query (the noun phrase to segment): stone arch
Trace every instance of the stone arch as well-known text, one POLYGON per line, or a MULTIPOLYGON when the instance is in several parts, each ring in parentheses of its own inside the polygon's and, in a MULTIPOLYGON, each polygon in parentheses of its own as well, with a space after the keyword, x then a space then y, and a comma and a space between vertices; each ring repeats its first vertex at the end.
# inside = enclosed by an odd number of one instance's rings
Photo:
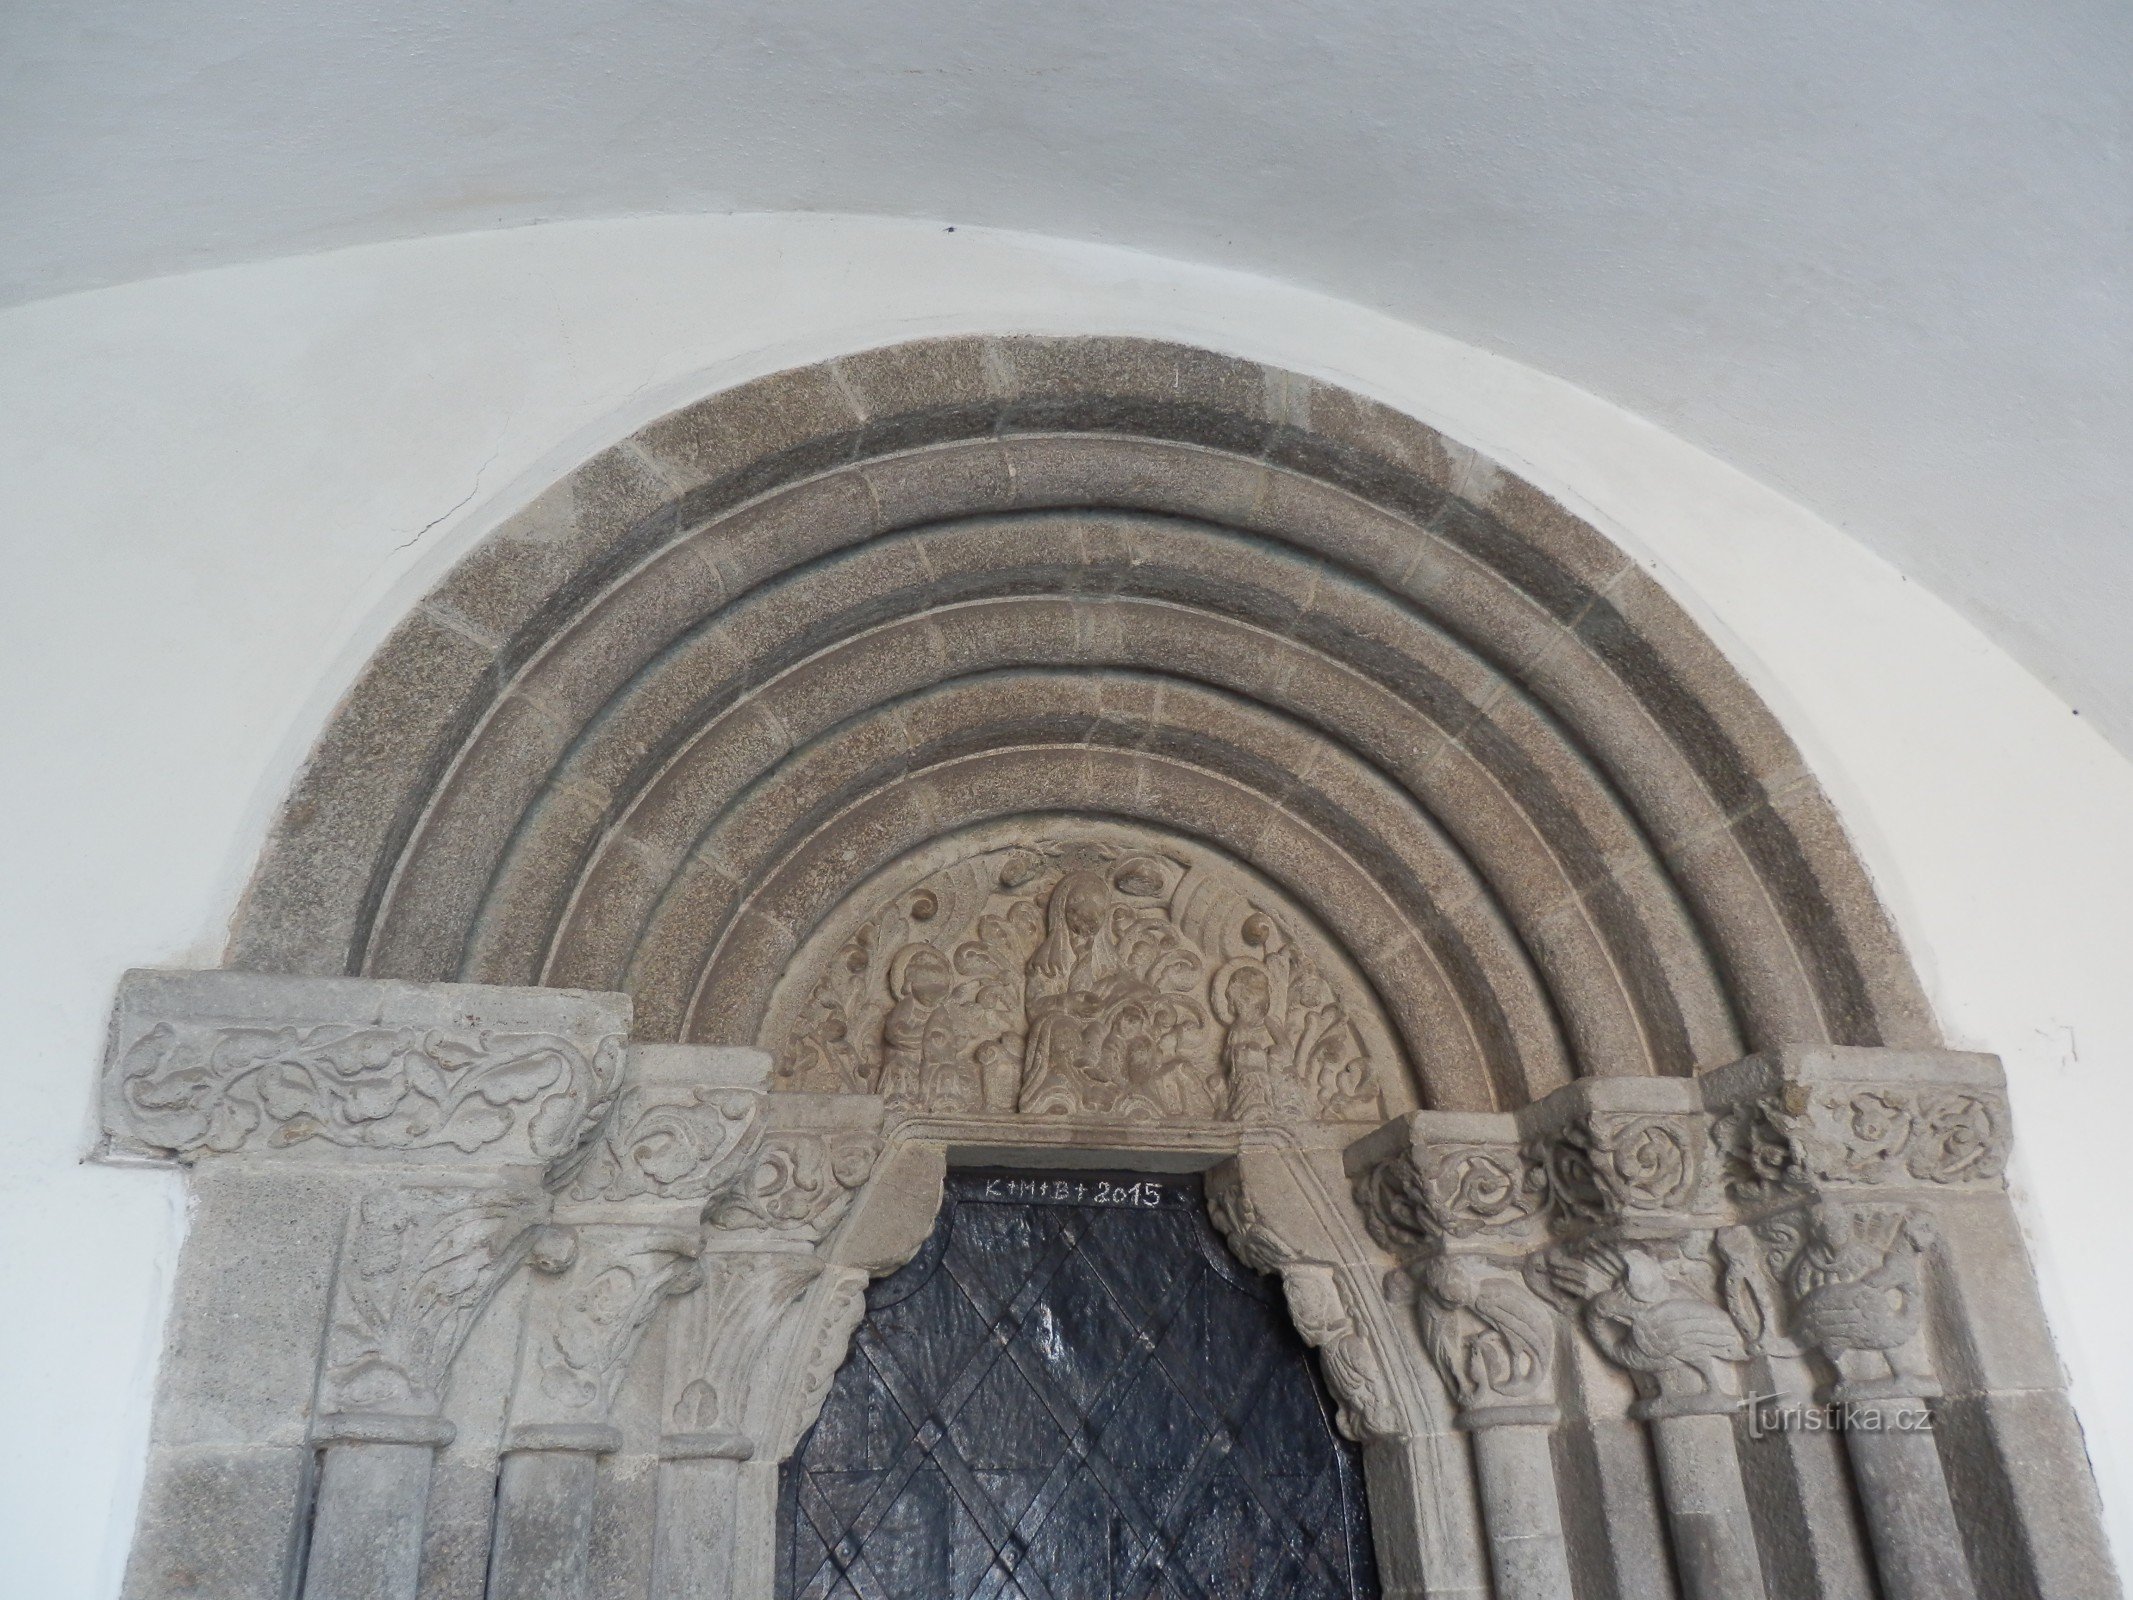
POLYGON ((1797 1044, 1928 1046, 1938 1041, 1919 986, 1827 801, 1770 714, 1661 588, 1605 537, 1526 484, 1417 422, 1326 384, 1208 352, 1136 340, 989 338, 896 345, 749 383, 668 415, 587 463, 473 550, 391 635, 338 710, 285 804, 231 935, 230 964, 252 970, 626 990, 641 1039, 749 1043, 708 987, 760 985, 834 899, 827 885, 947 830, 1035 807, 1191 827, 1297 894, 1312 882, 1373 982, 1417 1013, 1402 1021, 1430 1106, 1509 1110, 1576 1076, 1690 1074, 1758 1049, 1797 1044))

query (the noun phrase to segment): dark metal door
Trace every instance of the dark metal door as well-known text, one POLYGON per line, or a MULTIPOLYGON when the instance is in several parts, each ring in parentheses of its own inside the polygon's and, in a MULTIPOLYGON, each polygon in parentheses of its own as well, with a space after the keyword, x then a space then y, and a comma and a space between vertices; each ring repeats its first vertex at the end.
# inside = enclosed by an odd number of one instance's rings
POLYGON ((1313 1359, 1286 1317, 1277 1285, 1237 1263, 1212 1226, 1197 1179, 953 1174, 934 1235, 911 1263, 870 1290, 867 1314, 817 1424, 782 1471, 778 1591, 782 1600, 1361 1600, 1378 1595, 1356 1448, 1340 1437, 1313 1359))

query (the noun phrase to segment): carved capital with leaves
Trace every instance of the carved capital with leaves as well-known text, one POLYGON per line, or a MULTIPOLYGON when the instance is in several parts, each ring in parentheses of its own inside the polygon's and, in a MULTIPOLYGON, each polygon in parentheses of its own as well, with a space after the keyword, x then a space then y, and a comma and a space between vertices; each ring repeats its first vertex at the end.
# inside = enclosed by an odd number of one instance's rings
POLYGON ((452 1363, 483 1309, 535 1243, 546 1209, 546 1197, 537 1190, 417 1186, 367 1193, 356 1207, 338 1272, 319 1395, 320 1414, 373 1413, 422 1416, 436 1413, 452 1363))
POLYGON ((700 1231, 648 1226, 587 1225, 544 1229, 536 1240, 531 1262, 547 1281, 538 1281, 529 1306, 521 1376, 512 1412, 516 1424, 605 1424, 647 1328, 665 1301, 693 1291, 700 1283, 700 1231))

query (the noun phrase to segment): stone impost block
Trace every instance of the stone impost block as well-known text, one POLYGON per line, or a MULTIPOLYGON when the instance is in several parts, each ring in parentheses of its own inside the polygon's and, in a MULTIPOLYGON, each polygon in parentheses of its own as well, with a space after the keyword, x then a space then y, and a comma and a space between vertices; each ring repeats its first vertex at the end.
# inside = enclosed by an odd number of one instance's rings
POLYGON ((1744 1204, 1777 1203, 1804 1193, 1874 1197, 1872 1192, 1909 1189, 1936 1193, 2001 1188, 2012 1138, 2002 1070, 1996 1057, 1975 1053, 1828 1047, 1784 1050, 1748 1057, 1701 1079, 1705 1101, 1721 1118, 1733 1192, 1744 1204))
POLYGON ((768 1097, 763 1107, 762 1126, 740 1161, 706 1199, 703 1215, 708 1230, 706 1248, 714 1251, 754 1247, 766 1241, 811 1245, 829 1236, 843 1220, 882 1156, 884 1103, 880 1096, 783 1093, 768 1097))
POLYGON ((1519 1111, 1516 1120, 1545 1162, 1551 1198, 1562 1226, 1600 1226, 1626 1237, 1661 1236, 1717 1225, 1723 1217, 1724 1192, 1710 1120, 1695 1079, 1610 1076, 1575 1080, 1519 1111))
POLYGON ((627 1081, 606 1118, 573 1157, 558 1166, 554 1178, 563 1220, 622 1221, 625 1202, 632 1220, 692 1220, 701 1202, 731 1181, 761 1140, 771 1059, 766 1052, 740 1048, 637 1044, 629 1049, 627 1081))
POLYGON ((1348 1147, 1342 1158, 1366 1224, 1379 1244, 1405 1260, 1426 1252, 1473 1250, 1518 1253, 1536 1241, 1545 1220, 1547 1191, 1543 1170, 1521 1141, 1521 1131, 1513 1115, 1493 1113, 1418 1111, 1391 1120, 1348 1147))
POLYGON ((122 980, 109 1040, 101 1097, 103 1137, 96 1154, 109 1161, 196 1161, 210 1156, 277 1155, 334 1160, 388 1157, 457 1165, 550 1162, 568 1154, 604 1114, 621 1080, 631 1001, 619 994, 344 978, 296 978, 230 971, 174 972, 136 970, 122 980))

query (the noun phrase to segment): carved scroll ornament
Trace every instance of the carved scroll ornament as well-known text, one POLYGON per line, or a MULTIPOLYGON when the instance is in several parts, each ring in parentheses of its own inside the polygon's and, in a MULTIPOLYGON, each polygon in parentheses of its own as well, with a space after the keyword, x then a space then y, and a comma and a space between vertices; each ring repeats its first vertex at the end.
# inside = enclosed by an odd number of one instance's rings
POLYGON ((1542 1146, 1555 1202, 1568 1215, 1588 1222, 1619 1221, 1642 1214, 1664 1215, 1682 1214, 1707 1208, 1713 1202, 1714 1151, 1708 1119, 1702 1115, 1594 1113, 1545 1140, 1542 1146))
POLYGON ((672 1229, 598 1227, 544 1230, 559 1237, 557 1249, 535 1252, 534 1264, 546 1272, 567 1275, 549 1316, 530 1329, 538 1343, 535 1356, 543 1398, 559 1414, 605 1421, 642 1336, 664 1300, 690 1292, 700 1284, 701 1235, 672 1229))
POLYGON ((1760 1198, 1780 1189, 1831 1183, 1959 1185, 1996 1182, 2004 1176, 2011 1142, 2006 1100, 1997 1090, 1895 1085, 1816 1087, 1789 1085, 1781 1092, 1763 1096, 1720 1124, 1719 1135, 1726 1148, 1731 1183, 1746 1198, 1760 1198))
POLYGON ((554 1159, 570 1150, 585 1127, 602 1115, 622 1075, 624 1052, 620 1038, 606 1040, 590 1053, 560 1036, 533 1032, 335 1025, 254 1027, 159 1021, 123 1052, 116 1085, 132 1139, 186 1156, 320 1141, 339 1146, 402 1150, 449 1147, 469 1154, 519 1131, 536 1159, 554 1159))
POLYGON ((923 859, 800 962, 775 1001, 768 1043, 778 1060, 777 1086, 791 1090, 882 1093, 892 1108, 940 1113, 1094 1116, 1132 1121, 1375 1120, 1389 1108, 1388 1090, 1401 1079, 1398 1051, 1372 997, 1327 942, 1236 867, 1203 851, 1118 825, 1064 823, 1027 829, 1008 842, 975 841, 940 866, 923 859))
POLYGON ((623 1200, 646 1196, 668 1199, 704 1199, 729 1178, 734 1167, 745 1159, 762 1096, 750 1090, 701 1085, 632 1085, 618 1096, 613 1111, 569 1173, 566 1193, 578 1200, 623 1200))
POLYGON ((1367 1227, 1380 1244, 1403 1258, 1447 1241, 1522 1235, 1539 1218, 1548 1201, 1542 1165, 1513 1143, 1453 1140, 1424 1143, 1366 1170, 1356 1181, 1356 1197, 1367 1227))
POLYGON ((711 1229, 758 1231, 811 1242, 825 1237, 848 1211, 881 1154, 883 1142, 872 1134, 854 1131, 771 1130, 751 1149, 749 1158, 707 1201, 703 1215, 711 1229))

